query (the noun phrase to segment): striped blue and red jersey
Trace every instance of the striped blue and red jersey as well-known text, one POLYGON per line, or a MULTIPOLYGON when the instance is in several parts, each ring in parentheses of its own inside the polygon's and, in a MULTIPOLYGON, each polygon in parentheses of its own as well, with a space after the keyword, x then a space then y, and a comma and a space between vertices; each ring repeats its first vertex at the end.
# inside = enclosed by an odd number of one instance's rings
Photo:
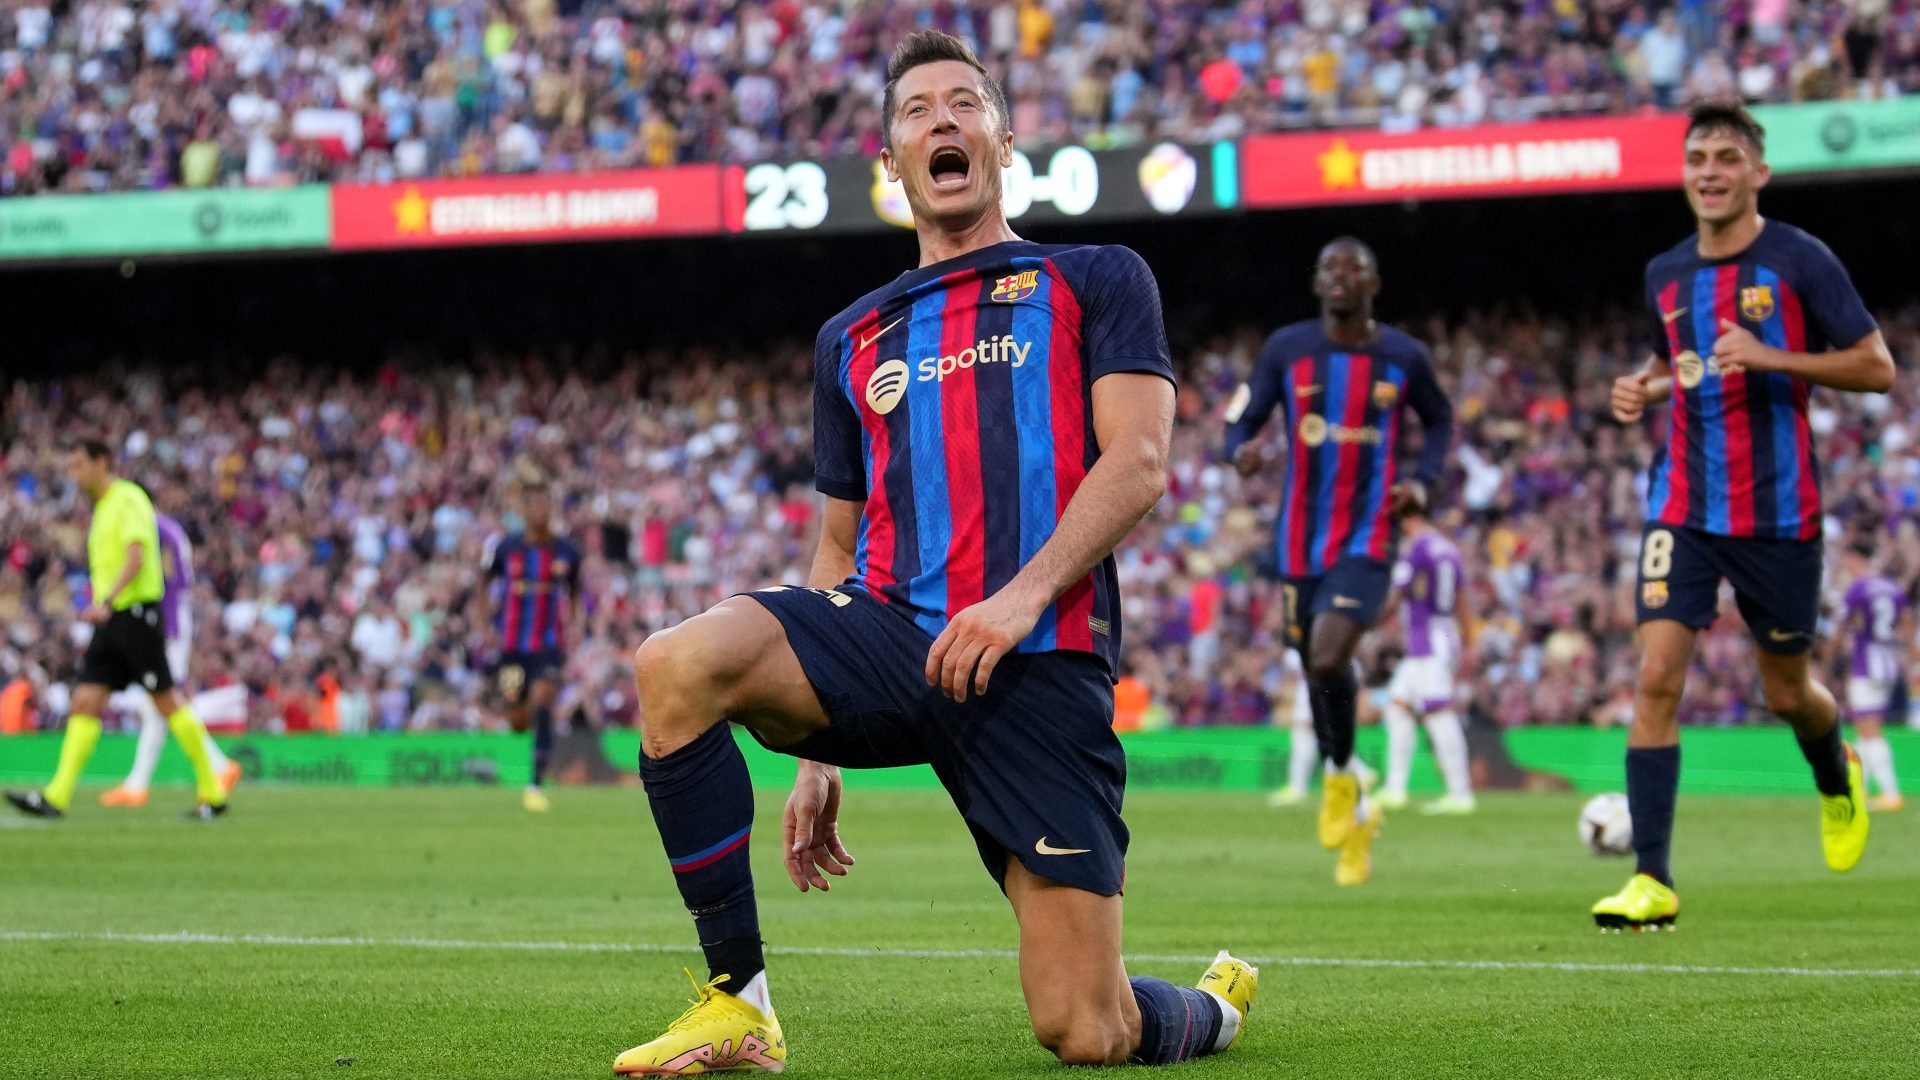
POLYGON ((533 544, 522 534, 512 534, 499 542, 488 564, 488 576, 496 581, 495 625, 504 654, 529 654, 562 650, 565 645, 565 621, 577 592, 581 559, 579 549, 567 539, 553 538, 542 544, 533 544))
POLYGON ((1251 377, 1230 406, 1224 451, 1228 457, 1261 430, 1276 407, 1284 408, 1289 442, 1276 535, 1280 576, 1314 578, 1350 556, 1387 562, 1396 548, 1399 528, 1388 511, 1390 490, 1399 477, 1404 411, 1410 407, 1421 422, 1423 446, 1414 474, 1433 493, 1441 476, 1452 437, 1453 409, 1438 383, 1428 351, 1418 340, 1390 327, 1381 327, 1375 340, 1364 349, 1338 347, 1327 336, 1319 319, 1286 326, 1270 336, 1260 351, 1251 377))
MULTIPOLYGON (((935 639, 954 615, 1002 589, 1046 543, 1099 454, 1092 416, 1092 385, 1103 376, 1129 371, 1174 379, 1156 282, 1140 256, 1121 246, 1041 245, 1014 240, 908 272, 826 322, 817 339, 815 371, 816 485, 827 496, 862 503, 851 585, 863 588, 935 639)), ((1116 671, 1122 629, 1116 567, 1111 555, 1061 594, 1015 651, 1030 653, 1063 650, 1092 653, 1116 671)))
POLYGON ((1843 267, 1823 243, 1798 228, 1770 220, 1752 245, 1735 257, 1703 259, 1691 237, 1649 262, 1645 281, 1656 353, 1671 364, 1673 401, 1666 448, 1657 455, 1649 473, 1649 520, 1730 537, 1813 539, 1820 536, 1822 508, 1817 463, 1808 418, 1809 382, 1781 373, 1722 369, 1712 355, 1722 319, 1742 325, 1767 346, 1804 354, 1851 346, 1877 329, 1843 267))

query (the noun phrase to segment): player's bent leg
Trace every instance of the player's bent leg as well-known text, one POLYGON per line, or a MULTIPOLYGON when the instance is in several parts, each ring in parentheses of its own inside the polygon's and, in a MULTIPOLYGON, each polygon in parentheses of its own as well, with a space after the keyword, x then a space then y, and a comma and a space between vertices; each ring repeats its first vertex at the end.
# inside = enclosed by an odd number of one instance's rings
POLYGON ((1808 653, 1803 650, 1791 654, 1769 651, 1763 638, 1758 655, 1758 665, 1767 706, 1793 727, 1801 750, 1812 769, 1821 800, 1821 837, 1828 867, 1840 873, 1852 869, 1862 856, 1871 830, 1864 775, 1860 759, 1842 740, 1837 704, 1829 691, 1812 677, 1808 653))
POLYGON ((23 792, 7 791, 6 800, 25 814, 51 818, 61 817, 69 806, 80 775, 98 742, 101 731, 99 716, 109 697, 108 687, 97 683, 83 683, 74 690, 55 775, 42 790, 23 792))
POLYGON ((1127 978, 1120 953, 1122 897, 1104 896, 1034 875, 1017 859, 1009 858, 1004 883, 1020 925, 1022 985, 1036 1039, 1062 1062, 1069 1065, 1170 1064, 1225 1049, 1239 1036, 1257 988, 1257 970, 1223 952, 1193 988, 1153 978, 1127 978))
POLYGON ((784 1039, 770 1004, 749 857, 754 798, 746 765, 726 720, 740 721, 777 746, 791 744, 826 726, 828 718, 776 618, 753 600, 736 597, 673 629, 649 637, 635 653, 634 665, 643 725, 640 769, 651 809, 679 892, 693 919, 710 974, 704 986, 696 979, 696 1004, 659 1037, 621 1054, 613 1068, 620 1075, 674 1075, 723 1071, 779 1072, 787 1059, 784 1039))
POLYGON ((167 717, 168 728, 191 764, 196 780, 196 804, 189 812, 189 817, 208 821, 225 813, 227 806, 226 792, 206 750, 208 739, 205 728, 182 694, 170 687, 153 694, 155 707, 167 717))

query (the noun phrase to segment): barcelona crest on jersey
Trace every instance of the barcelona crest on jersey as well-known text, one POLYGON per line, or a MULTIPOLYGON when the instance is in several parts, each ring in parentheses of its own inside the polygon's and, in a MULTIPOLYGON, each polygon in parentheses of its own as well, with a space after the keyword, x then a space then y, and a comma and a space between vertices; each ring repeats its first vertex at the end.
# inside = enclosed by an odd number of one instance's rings
POLYGON ((1750 321, 1760 322, 1765 320, 1776 310, 1772 287, 1768 285, 1756 285, 1740 289, 1740 309, 1743 316, 1750 321))
POLYGON ((1030 270, 997 279, 990 299, 995 302, 1013 303, 1028 297, 1036 290, 1039 270, 1030 270))

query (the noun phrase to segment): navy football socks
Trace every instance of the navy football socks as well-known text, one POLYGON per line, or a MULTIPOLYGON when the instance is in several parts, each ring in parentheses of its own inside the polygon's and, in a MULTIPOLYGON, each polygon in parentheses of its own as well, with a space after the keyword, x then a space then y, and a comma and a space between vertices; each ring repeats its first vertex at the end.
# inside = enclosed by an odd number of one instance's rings
POLYGON ((550 707, 542 706, 533 712, 533 786, 543 786, 551 757, 554 738, 552 711, 550 707))
POLYGON ((1350 665, 1342 665, 1339 675, 1331 678, 1309 678, 1308 685, 1312 715, 1323 758, 1338 768, 1345 768, 1354 754, 1358 685, 1350 665))
POLYGON ((641 753, 639 771, 683 901, 693 916, 700 943, 708 963, 710 979, 727 976, 723 989, 736 994, 765 967, 749 858, 749 840, 753 817, 753 795, 747 765, 726 722, 720 722, 689 744, 657 760, 641 753))
POLYGON ((1142 1017, 1141 1043, 1132 1059, 1144 1065, 1162 1065, 1180 1062, 1212 1052, 1223 1022, 1222 1007, 1216 998, 1198 989, 1179 986, 1157 978, 1134 977, 1129 980, 1142 1017))
POLYGON ((1811 739, 1797 739, 1801 751, 1813 769, 1816 786, 1821 793, 1828 796, 1845 795, 1849 792, 1847 761, 1839 724, 1837 720, 1827 734, 1811 739))
POLYGON ((1659 748, 1629 748, 1626 757, 1627 788, 1634 848, 1637 858, 1637 872, 1650 875, 1669 887, 1672 883, 1669 858, 1680 765, 1679 746, 1659 748))

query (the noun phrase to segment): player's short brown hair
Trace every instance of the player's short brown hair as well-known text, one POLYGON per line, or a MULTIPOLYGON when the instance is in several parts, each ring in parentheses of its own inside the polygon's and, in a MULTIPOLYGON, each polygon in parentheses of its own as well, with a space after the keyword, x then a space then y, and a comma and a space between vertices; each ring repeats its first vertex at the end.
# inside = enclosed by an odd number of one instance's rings
POLYGON ((915 68, 936 62, 955 61, 966 64, 979 73, 987 98, 995 113, 1000 133, 1010 132, 1011 118, 1004 90, 973 51, 958 38, 938 30, 927 29, 914 32, 901 41, 892 54, 888 66, 888 79, 883 94, 882 110, 883 144, 892 151, 891 130, 896 104, 896 89, 901 77, 915 68))
POLYGON ((1689 109, 1688 122, 1685 137, 1690 139, 1697 133, 1725 132, 1750 143, 1759 158, 1764 159, 1765 149, 1765 129, 1740 102, 1731 100, 1710 100, 1697 103, 1689 109))
POLYGON ((76 437, 68 440, 65 448, 69 451, 77 451, 85 454, 91 461, 111 461, 113 452, 106 442, 94 437, 76 437))

